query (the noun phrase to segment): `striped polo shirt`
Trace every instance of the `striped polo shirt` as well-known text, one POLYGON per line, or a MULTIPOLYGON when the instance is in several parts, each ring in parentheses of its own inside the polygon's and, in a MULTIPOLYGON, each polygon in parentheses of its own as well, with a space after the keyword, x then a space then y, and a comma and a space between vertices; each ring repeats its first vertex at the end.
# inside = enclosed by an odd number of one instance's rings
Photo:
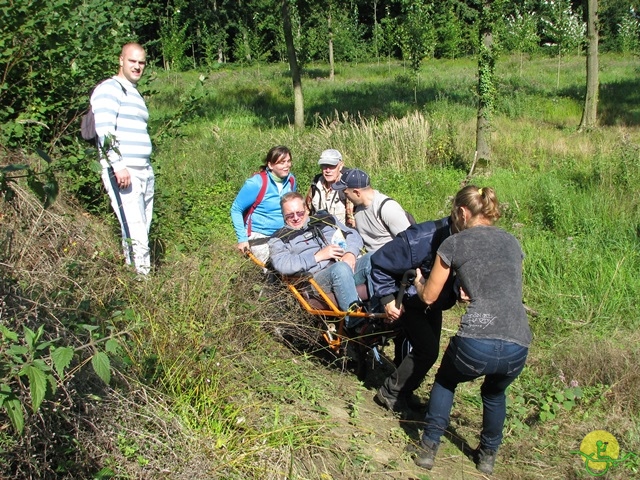
POLYGON ((101 157, 101 164, 105 169, 111 164, 116 172, 128 167, 145 167, 149 165, 152 148, 150 137, 147 130, 147 124, 149 115, 144 100, 133 84, 126 79, 115 76, 100 83, 94 90, 91 96, 91 105, 95 118, 96 131, 102 146, 106 135, 110 133, 114 135, 116 140, 115 147, 108 151, 108 160, 101 157))

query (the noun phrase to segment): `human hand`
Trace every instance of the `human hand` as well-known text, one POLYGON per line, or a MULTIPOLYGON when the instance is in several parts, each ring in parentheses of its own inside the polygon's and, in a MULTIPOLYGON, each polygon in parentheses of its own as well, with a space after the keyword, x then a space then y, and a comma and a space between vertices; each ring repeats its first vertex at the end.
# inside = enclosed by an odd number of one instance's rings
POLYGON ((246 252, 250 250, 249 243, 245 241, 246 242, 241 242, 236 245, 237 250, 242 254, 244 255, 246 252))
POLYGON ((398 320, 404 312, 404 307, 401 303, 400 308, 395 307, 395 301, 392 301, 384 305, 384 309, 387 316, 385 320, 386 323, 392 323, 398 320))
POLYGON ((114 171, 114 173, 118 187, 122 190, 129 188, 131 184, 131 177, 129 172, 126 168, 119 171, 114 171))
POLYGON ((351 268, 351 270, 355 272, 356 258, 356 257, 353 253, 349 252, 346 252, 342 257, 342 261, 348 264, 351 268))
POLYGON ((464 289, 461 286, 459 289, 459 297, 462 302, 470 302, 471 300, 471 299, 464 289))
POLYGON ((325 260, 334 260, 338 261, 344 256, 345 252, 340 246, 333 244, 329 244, 318 251, 313 255, 317 262, 325 260))
POLYGON ((420 298, 422 298, 422 295, 426 281, 426 278, 423 276, 420 268, 416 268, 416 276, 414 280, 414 285, 420 298))

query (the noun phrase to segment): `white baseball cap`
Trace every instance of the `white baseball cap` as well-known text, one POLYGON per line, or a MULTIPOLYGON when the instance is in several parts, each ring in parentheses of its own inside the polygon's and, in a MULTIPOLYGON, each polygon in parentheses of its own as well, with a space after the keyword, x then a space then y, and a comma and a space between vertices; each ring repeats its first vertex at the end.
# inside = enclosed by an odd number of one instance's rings
POLYGON ((338 150, 334 149, 327 149, 322 152, 320 158, 318 162, 319 165, 338 165, 338 163, 342 161, 342 155, 338 150))

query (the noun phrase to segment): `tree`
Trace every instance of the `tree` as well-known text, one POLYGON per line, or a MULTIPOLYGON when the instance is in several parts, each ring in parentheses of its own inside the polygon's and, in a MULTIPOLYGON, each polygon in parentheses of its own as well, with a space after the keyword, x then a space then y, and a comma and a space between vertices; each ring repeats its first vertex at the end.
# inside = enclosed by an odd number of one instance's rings
POLYGON ((293 85, 294 91, 294 123, 295 127, 300 129, 304 128, 304 103, 301 79, 300 72, 298 67, 295 48, 294 46, 289 5, 289 0, 282 0, 281 9, 284 33, 293 85))
MULTIPOLYGON (((618 37, 619 49, 623 54, 636 53, 640 48, 640 21, 636 13, 632 7, 622 18, 618 26, 618 37)), ((600 37, 600 27, 598 23, 598 37, 600 37)))
POLYGON ((585 26, 582 20, 579 12, 574 12, 570 0, 549 0, 545 3, 546 9, 545 14, 542 18, 543 32, 546 38, 550 39, 556 49, 558 59, 557 72, 557 83, 556 88, 559 88, 561 56, 565 53, 574 49, 578 50, 583 44, 585 33, 585 26))
POLYGON ((587 76, 586 89, 585 104, 582 117, 580 124, 580 130, 586 129, 590 129, 596 126, 599 81, 598 68, 599 63, 598 54, 598 35, 597 18, 598 0, 587 0, 587 34, 588 40, 586 64, 586 78, 587 76))
POLYGON ((515 12, 506 18, 506 33, 505 43, 512 49, 518 52, 520 56, 520 76, 522 76, 524 53, 531 52, 537 48, 540 39, 537 33, 537 27, 538 17, 535 11, 529 10, 522 13, 517 6, 515 12))
POLYGON ((334 62, 333 39, 333 34, 331 21, 332 17, 331 12, 331 4, 329 9, 327 22, 328 24, 328 46, 329 54, 330 76, 330 80, 334 81, 335 69, 334 62))
POLYGON ((490 118, 495 105, 496 90, 494 78, 495 74, 495 61, 497 55, 494 46, 493 31, 498 9, 493 7, 494 0, 483 0, 480 7, 479 26, 479 38, 480 50, 478 58, 478 83, 477 87, 478 103, 476 138, 476 154, 475 161, 487 162, 491 159, 490 136, 490 118))
POLYGON ((429 8, 424 0, 405 0, 403 3, 403 16, 400 29, 402 41, 403 58, 409 59, 414 83, 414 101, 417 101, 417 88, 422 60, 429 52, 433 51, 434 39, 434 35, 430 25, 430 17, 429 8))

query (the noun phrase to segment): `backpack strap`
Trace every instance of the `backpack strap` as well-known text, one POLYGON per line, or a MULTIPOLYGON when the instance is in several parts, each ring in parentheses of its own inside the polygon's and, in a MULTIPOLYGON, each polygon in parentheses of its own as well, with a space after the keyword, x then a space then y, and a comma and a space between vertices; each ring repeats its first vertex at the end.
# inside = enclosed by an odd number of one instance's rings
POLYGON ((263 199, 265 195, 268 183, 266 170, 262 170, 256 175, 259 175, 262 181, 260 189, 255 201, 245 212, 243 216, 244 222, 247 228, 247 235, 250 236, 251 234, 251 216, 253 212, 263 199))
MULTIPOLYGON (((251 234, 251 216, 257 206, 261 203, 264 198, 267 189, 268 183, 267 174, 266 170, 262 170, 255 175, 260 175, 262 181, 260 189, 255 201, 248 209, 244 212, 243 217, 244 222, 247 228, 247 235, 250 236, 251 234)), ((290 190, 294 192, 294 186, 295 182, 294 178, 291 174, 288 179, 290 186, 290 190)))
POLYGON ((435 256, 439 247, 446 238, 445 233, 447 228, 443 219, 435 220, 435 230, 432 242, 431 244, 432 248, 432 258, 435 259, 435 256))
MULTIPOLYGON (((394 200, 390 197, 386 197, 380 204, 377 213, 377 219, 384 225, 387 230, 391 233, 391 231, 388 225, 382 220, 381 215, 382 208, 385 203, 390 200, 394 200)), ((410 224, 411 225, 413 225, 417 223, 414 217, 410 213, 403 209, 403 211, 406 217, 410 224)))
POLYGON ((387 197, 381 202, 377 211, 377 219, 382 223, 389 233, 391 232, 389 226, 382 220, 381 215, 382 208, 387 201, 392 200, 392 198, 391 197, 387 197))

